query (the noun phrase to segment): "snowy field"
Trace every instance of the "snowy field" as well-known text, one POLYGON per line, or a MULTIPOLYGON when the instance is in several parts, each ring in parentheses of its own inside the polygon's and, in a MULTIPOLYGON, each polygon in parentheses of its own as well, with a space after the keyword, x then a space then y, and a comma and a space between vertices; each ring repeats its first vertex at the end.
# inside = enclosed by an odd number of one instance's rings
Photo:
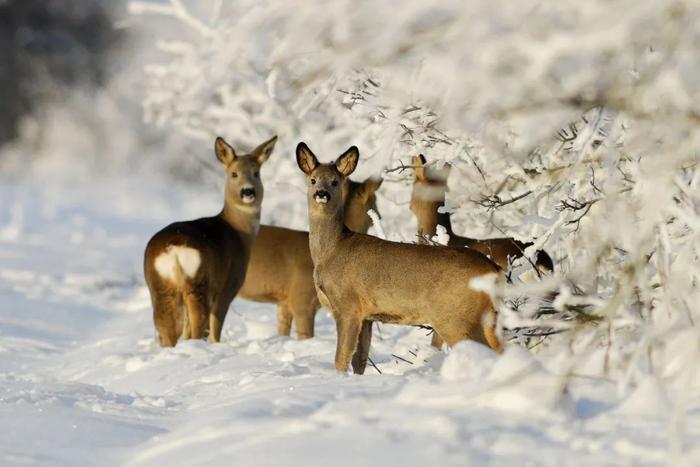
POLYGON ((523 0, 495 6, 493 1, 392 1, 146 0, 114 3, 113 29, 123 36, 103 58, 105 79, 97 88, 74 86, 37 105, 19 124, 15 139, 0 147, 0 466, 164 465, 337 466, 447 465, 588 466, 700 465, 700 193, 700 3, 680 0, 560 1, 523 0), (303 176, 295 164, 293 149, 303 139, 325 163, 353 144, 361 148, 356 180, 383 173, 385 180, 377 196, 382 226, 368 232, 399 241, 416 241, 416 221, 409 208, 414 172, 403 165, 420 152, 436 164, 451 163, 446 203, 456 232, 475 237, 515 236, 547 251, 555 259, 555 273, 529 285, 518 279, 527 262, 516 263, 514 281, 499 290, 499 322, 512 338, 501 356, 471 341, 437 352, 424 329, 376 324, 368 368, 362 377, 335 371, 336 324, 323 308, 316 317, 316 336, 306 342, 276 335, 275 306, 235 300, 225 321, 222 344, 187 340, 168 350, 157 346, 149 295, 142 274, 143 249, 152 234, 170 222, 216 214, 221 209, 223 177, 213 153, 214 136, 220 135, 244 151, 276 134, 280 140, 261 173, 265 189, 262 222, 301 229, 308 225, 303 176), (541 314, 536 297, 555 296, 553 315, 541 314), (544 340, 523 338, 526 331, 563 331, 544 340))
POLYGON ((35 183, 2 183, 0 220, 0 465, 433 465, 658 465, 681 460, 672 457, 674 436, 682 429, 682 458, 690 465, 700 463, 700 398, 693 397, 683 427, 678 427, 674 403, 653 378, 622 394, 613 382, 599 376, 601 352, 578 364, 573 376, 564 376, 560 367, 567 349, 553 347, 536 355, 514 346, 499 357, 477 344, 463 343, 447 355, 432 350, 424 330, 380 325, 370 355, 382 374, 369 366, 365 376, 338 374, 333 367, 335 331, 331 318, 321 309, 317 319, 317 337, 307 341, 275 336, 274 306, 235 301, 226 321, 224 343, 184 342, 172 349, 160 349, 155 342, 148 293, 141 274, 142 250, 150 234, 168 220, 216 209, 218 190, 205 190, 204 196, 191 188, 145 190, 137 178, 121 184, 103 184, 88 191, 35 183))

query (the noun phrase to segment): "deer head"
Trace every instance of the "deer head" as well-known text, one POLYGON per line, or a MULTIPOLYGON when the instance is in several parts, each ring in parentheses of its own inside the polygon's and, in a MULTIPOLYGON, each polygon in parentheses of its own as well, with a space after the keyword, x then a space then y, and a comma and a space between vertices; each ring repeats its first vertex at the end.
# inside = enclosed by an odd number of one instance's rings
POLYGON ((227 175, 225 190, 225 201, 226 205, 242 210, 252 211, 259 210, 263 196, 263 187, 260 177, 260 167, 269 158, 278 137, 274 137, 255 148, 250 154, 238 156, 232 147, 222 137, 217 137, 215 144, 215 151, 217 158, 222 164, 227 175))
POLYGON ((344 216, 345 225, 351 230, 355 232, 366 233, 372 223, 371 219, 366 212, 370 209, 378 213, 376 202, 376 192, 380 187, 383 181, 381 178, 369 178, 363 182, 355 182, 348 180, 346 184, 346 188, 344 212, 344 216))
POLYGON ((296 155, 298 167, 307 175, 307 193, 310 217, 327 216, 342 212, 344 207, 343 198, 343 190, 347 178, 356 168, 359 158, 359 150, 353 145, 334 162, 321 164, 306 144, 302 142, 297 146, 296 155))
POLYGON ((448 163, 441 168, 437 168, 433 166, 427 165, 425 157, 421 154, 413 157, 412 164, 415 169, 415 175, 410 205, 410 209, 415 215, 418 221, 420 235, 435 235, 436 227, 440 222, 440 214, 437 210, 445 204, 445 196, 448 189, 447 184, 447 180, 451 167, 448 163))

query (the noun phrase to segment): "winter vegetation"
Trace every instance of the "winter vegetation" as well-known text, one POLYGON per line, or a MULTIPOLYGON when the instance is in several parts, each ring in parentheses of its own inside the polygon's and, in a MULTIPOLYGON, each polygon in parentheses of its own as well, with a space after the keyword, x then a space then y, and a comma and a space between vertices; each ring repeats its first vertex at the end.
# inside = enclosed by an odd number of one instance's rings
MULTIPOLYGON (((114 12, 114 24, 134 50, 103 66, 106 79, 99 90, 71 90, 73 98, 45 104, 12 127, 13 141, 0 148, 0 426, 9 436, 0 442, 0 464, 261 465, 502 464, 563 465, 695 465, 700 463, 700 168, 700 4, 692 1, 422 2, 239 0, 235 1, 137 0, 114 12), (304 179, 294 160, 295 144, 304 140, 325 163, 355 144, 361 152, 356 179, 384 176, 370 234, 402 242, 417 242, 416 221, 408 206, 415 174, 411 156, 423 154, 434 167, 451 166, 445 208, 457 233, 475 238, 510 237, 533 243, 510 267, 508 284, 479 283, 497 299, 504 352, 501 356, 471 341, 440 351, 433 349, 426 329, 377 324, 365 376, 348 376, 334 371, 335 323, 323 309, 317 314, 316 337, 305 342, 275 335, 275 306, 235 300, 227 317, 221 345, 191 340, 163 350, 156 343, 141 261, 147 238, 168 222, 214 214, 220 207, 222 180, 212 146, 217 135, 246 150, 276 134, 279 140, 263 172, 263 223, 308 229, 304 179), (554 258, 554 274, 539 274, 531 267, 540 248, 554 258)), ((444 229, 431 242, 446 244, 444 229)))

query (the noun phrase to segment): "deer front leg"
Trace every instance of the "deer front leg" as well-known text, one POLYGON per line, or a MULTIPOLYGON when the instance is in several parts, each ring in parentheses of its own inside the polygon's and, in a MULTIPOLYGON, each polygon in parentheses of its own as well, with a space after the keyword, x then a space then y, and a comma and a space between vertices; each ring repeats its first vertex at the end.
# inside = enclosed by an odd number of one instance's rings
POLYGON ((226 303, 217 303, 213 311, 209 316, 209 323, 210 333, 209 338, 211 343, 216 343, 220 342, 221 334, 226 314, 230 305, 230 302, 226 303))
POLYGON ((363 321, 358 340, 357 348, 352 359, 353 370, 355 374, 364 374, 367 363, 371 343, 373 322, 366 320, 363 321))
POLYGON ((288 336, 290 335, 293 316, 291 311, 289 307, 285 304, 279 304, 277 310, 277 331, 278 335, 283 336, 288 336))
POLYGON ((337 335, 337 346, 335 360, 335 366, 338 371, 343 372, 347 371, 352 357, 357 347, 361 326, 361 321, 353 317, 340 319, 336 321, 337 335))

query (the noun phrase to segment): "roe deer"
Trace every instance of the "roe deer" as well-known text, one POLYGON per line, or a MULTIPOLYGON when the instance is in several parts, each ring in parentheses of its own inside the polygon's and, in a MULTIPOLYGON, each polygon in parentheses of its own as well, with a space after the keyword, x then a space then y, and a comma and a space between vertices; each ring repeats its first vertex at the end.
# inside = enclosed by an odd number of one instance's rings
MULTIPOLYGON (((449 235, 448 246, 453 247, 467 247, 481 252, 505 270, 509 269, 509 261, 524 256, 524 250, 532 244, 518 241, 512 238, 496 238, 479 240, 455 235, 452 228, 449 212, 440 212, 444 209, 447 186, 447 180, 451 166, 447 164, 440 169, 427 166, 425 157, 421 154, 413 157, 412 164, 415 169, 415 176, 410 207, 418 221, 419 243, 427 243, 426 236, 431 237, 437 234, 437 225, 443 226, 449 235)), ((552 272, 553 264, 549 255, 544 250, 538 250, 534 265, 540 271, 552 272)), ((438 348, 443 344, 438 334, 433 333, 432 345, 438 348)))
MULTIPOLYGON (((247 300, 277 304, 277 334, 288 336, 294 320, 298 339, 313 338, 315 314, 320 307, 313 280, 313 264, 309 248, 309 236, 308 232, 273 226, 261 225, 258 235, 253 245, 245 281, 239 292, 238 296, 247 300)), ((375 193, 383 180, 370 178, 361 183, 348 181, 344 184, 345 224, 350 230, 363 233, 369 229, 371 221, 367 213, 368 209, 373 209, 376 213, 376 198, 375 193)))
POLYGON ((227 177, 223 210, 216 216, 171 224, 154 235, 146 247, 144 258, 144 271, 153 307, 154 323, 159 335, 161 346, 173 347, 179 338, 202 338, 208 328, 212 342, 219 342, 221 330, 230 304, 243 283, 252 245, 258 230, 263 189, 259 174, 260 167, 269 157, 277 139, 276 135, 252 151, 249 155, 237 156, 232 147, 219 137, 215 143, 215 154, 223 166, 227 177))
MULTIPOLYGON (((509 266, 509 259, 522 257, 526 248, 532 245, 532 243, 521 242, 511 238, 474 239, 455 235, 452 229, 450 214, 446 212, 440 212, 445 204, 445 194, 447 190, 447 178, 450 168, 447 164, 441 169, 437 169, 426 166, 426 161, 423 155, 413 157, 413 164, 415 168, 415 177, 410 206, 418 221, 419 242, 427 243, 425 236, 431 237, 436 235, 437 225, 442 225, 449 235, 448 247, 468 247, 479 251, 491 259, 506 271, 509 266)), ((552 272, 553 264, 549 255, 544 250, 538 250, 534 265, 541 271, 552 272)))
POLYGON ((336 321, 337 339, 335 366, 338 371, 347 371, 351 358, 354 372, 362 375, 366 366, 371 338, 372 321, 412 325, 429 324, 450 346, 463 339, 471 339, 487 344, 498 351, 502 348, 495 331, 495 309, 490 297, 484 292, 471 288, 470 279, 486 275, 501 275, 499 267, 479 252, 468 249, 456 249, 413 244, 396 243, 348 230, 343 224, 342 182, 354 171, 359 159, 358 149, 353 146, 340 156, 335 163, 321 164, 305 143, 299 143, 296 152, 298 166, 307 176, 310 250, 314 265, 314 281, 320 302, 331 311, 336 321))

